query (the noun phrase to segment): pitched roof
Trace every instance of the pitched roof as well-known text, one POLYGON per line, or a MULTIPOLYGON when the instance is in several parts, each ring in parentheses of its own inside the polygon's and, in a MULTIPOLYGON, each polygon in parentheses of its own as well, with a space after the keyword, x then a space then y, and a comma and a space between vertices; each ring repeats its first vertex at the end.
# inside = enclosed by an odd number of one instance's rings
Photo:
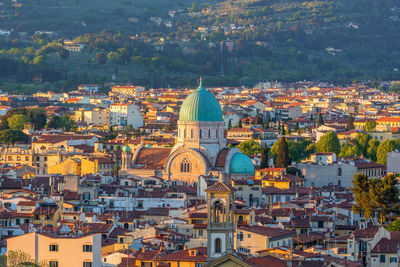
POLYGON ((205 247, 199 247, 195 248, 178 251, 164 255, 159 258, 160 261, 194 261, 199 262, 206 261, 207 259, 207 248, 205 247), (194 254, 190 254, 193 253, 194 251, 194 254))
POLYGON ((243 226, 238 229, 241 230, 246 231, 261 235, 270 237, 272 238, 287 235, 294 235, 294 232, 289 230, 285 230, 277 228, 268 227, 260 226, 243 226))
POLYGON ((224 184, 226 183, 217 182, 212 185, 204 190, 206 192, 233 192, 238 191, 230 185, 224 184))
POLYGON ((390 254, 388 253, 393 253, 397 254, 400 249, 400 241, 398 240, 390 240, 386 238, 382 238, 375 246, 371 251, 371 253, 381 253, 386 254, 384 253, 390 254))
POLYGON ((171 148, 142 148, 139 152, 136 158, 135 163, 137 165, 143 165, 144 168, 153 169, 158 169, 163 168, 167 159, 170 154, 171 150, 171 148))

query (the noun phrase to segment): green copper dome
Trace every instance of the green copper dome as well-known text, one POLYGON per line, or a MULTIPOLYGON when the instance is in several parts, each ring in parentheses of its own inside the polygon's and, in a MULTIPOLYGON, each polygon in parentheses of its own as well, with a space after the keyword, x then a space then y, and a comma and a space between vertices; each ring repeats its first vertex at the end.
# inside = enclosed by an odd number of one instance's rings
POLYGON ((230 163, 230 173, 236 174, 254 174, 255 170, 254 165, 252 161, 247 155, 241 153, 237 153, 233 155, 233 156, 230 163))
POLYGON ((223 121, 223 115, 221 107, 217 99, 209 92, 203 87, 201 79, 200 84, 197 90, 192 93, 186 98, 181 107, 179 115, 179 121, 223 121))

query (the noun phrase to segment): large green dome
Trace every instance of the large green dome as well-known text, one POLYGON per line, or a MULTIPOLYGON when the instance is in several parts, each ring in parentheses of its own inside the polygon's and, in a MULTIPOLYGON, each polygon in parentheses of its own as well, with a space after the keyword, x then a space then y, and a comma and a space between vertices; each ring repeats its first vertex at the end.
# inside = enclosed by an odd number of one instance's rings
POLYGON ((237 153, 233 155, 233 156, 230 163, 230 173, 237 174, 254 174, 255 170, 254 165, 251 159, 246 155, 242 153, 237 153))
POLYGON ((223 115, 221 107, 217 99, 209 92, 202 86, 202 82, 200 80, 200 84, 197 90, 190 94, 184 101, 181 107, 179 115, 179 121, 223 121, 223 115))

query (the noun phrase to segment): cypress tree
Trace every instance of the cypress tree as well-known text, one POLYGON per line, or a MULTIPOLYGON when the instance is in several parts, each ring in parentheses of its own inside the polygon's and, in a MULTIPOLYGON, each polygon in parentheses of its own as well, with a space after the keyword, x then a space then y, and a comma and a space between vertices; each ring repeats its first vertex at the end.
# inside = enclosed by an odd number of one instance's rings
POLYGON ((281 135, 284 136, 286 135, 284 124, 282 124, 281 127, 281 135))
POLYGON ((264 144, 263 151, 262 149, 261 156, 261 163, 260 167, 263 168, 268 168, 268 158, 269 150, 267 144, 264 144))
POLYGON ((347 127, 345 127, 349 130, 354 129, 354 120, 352 115, 351 113, 347 121, 347 127))
POLYGON ((317 126, 319 126, 324 125, 324 121, 321 113, 319 113, 319 116, 317 122, 317 126))
POLYGON ((238 125, 239 128, 242 128, 242 122, 240 118, 238 125))
POLYGON ((233 120, 229 119, 228 124, 228 129, 231 129, 232 127, 232 121, 233 120))
POLYGON ((286 141, 285 137, 281 137, 279 141, 278 147, 278 151, 276 159, 276 167, 281 168, 286 168, 289 164, 290 166, 291 161, 289 156, 289 152, 288 145, 286 141))
POLYGON ((294 128, 294 131, 297 132, 299 131, 299 122, 297 121, 294 128))

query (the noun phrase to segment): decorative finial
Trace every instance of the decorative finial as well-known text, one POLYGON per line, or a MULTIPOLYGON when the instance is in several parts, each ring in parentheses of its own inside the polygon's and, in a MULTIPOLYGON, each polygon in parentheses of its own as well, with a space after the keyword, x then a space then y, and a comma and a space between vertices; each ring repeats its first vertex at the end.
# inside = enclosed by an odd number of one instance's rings
POLYGON ((202 82, 202 78, 200 75, 199 84, 198 90, 204 90, 204 88, 202 82))
POLYGON ((222 172, 221 171, 219 174, 219 182, 222 183, 223 183, 223 179, 224 181, 223 176, 222 172))

